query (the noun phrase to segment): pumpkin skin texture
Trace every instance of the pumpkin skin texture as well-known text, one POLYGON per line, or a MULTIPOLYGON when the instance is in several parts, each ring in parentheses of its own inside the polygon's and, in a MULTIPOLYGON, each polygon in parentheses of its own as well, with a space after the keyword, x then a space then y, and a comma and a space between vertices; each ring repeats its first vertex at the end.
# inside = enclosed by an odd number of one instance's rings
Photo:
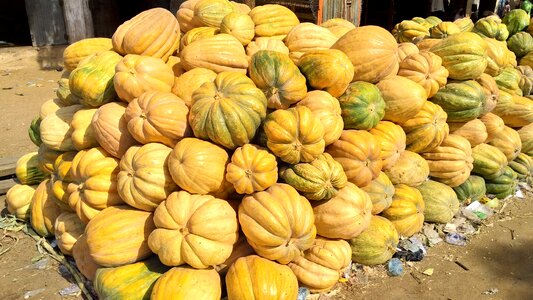
POLYGON ((33 186, 18 184, 16 184, 8 190, 6 194, 6 206, 7 210, 10 214, 14 215, 19 219, 29 221, 31 212, 30 207, 31 201, 35 192, 35 187, 33 186))
POLYGON ((395 189, 394 186, 388 177, 384 172, 380 172, 380 175, 369 184, 361 189, 369 195, 372 202, 372 214, 375 215, 380 213, 391 205, 395 189))
POLYGON ((519 86, 522 91, 522 94, 527 97, 527 95, 530 95, 533 90, 533 69, 529 66, 525 65, 527 66, 519 66, 516 68, 520 71, 521 75, 521 78, 519 82, 519 86))
POLYGON ((193 29, 192 29, 182 36, 180 43, 180 49, 182 50, 188 45, 195 41, 210 37, 212 37, 221 32, 219 28, 211 27, 198 27, 193 29))
POLYGON ((149 300, 153 287, 157 279, 169 269, 160 263, 157 258, 153 257, 143 261, 123 266, 112 268, 101 268, 96 271, 96 276, 94 282, 94 288, 99 298, 112 300, 127 299, 138 299, 149 300))
POLYGON ((268 148, 278 157, 283 161, 291 164, 295 164, 301 162, 311 162, 324 152, 325 142, 323 138, 324 134, 324 129, 322 124, 318 118, 314 116, 311 110, 304 106, 298 106, 285 110, 277 110, 269 114, 264 122, 263 128, 266 135, 268 148))
POLYGON ((442 58, 442 64, 449 72, 449 78, 457 80, 467 80, 479 77, 484 71, 487 65, 486 52, 487 45, 483 39, 477 34, 470 32, 461 32, 453 35, 443 40, 439 43, 432 47, 430 51, 442 58))
POLYGON ((493 140, 496 134, 503 130, 505 125, 503 120, 498 116, 492 113, 488 113, 479 118, 484 124, 486 128, 487 134, 487 138, 485 142, 487 143, 493 140))
POLYGON ((499 99, 500 93, 499 89, 496 82, 493 77, 485 73, 475 80, 482 86, 483 90, 484 89, 486 97, 484 108, 481 114, 481 116, 486 114, 492 111, 496 106, 499 99))
POLYGON ((206 194, 219 190, 224 180, 225 167, 228 161, 228 154, 220 147, 208 142, 194 138, 186 138, 178 142, 170 155, 168 164, 170 173, 174 181, 183 189, 191 193, 206 194))
POLYGON ((533 171, 533 158, 532 158, 528 155, 524 153, 520 153, 514 160, 509 162, 508 166, 512 168, 515 173, 517 174, 517 178, 521 180, 528 178, 532 175, 533 171))
POLYGON ((343 51, 350 59, 354 67, 354 75, 352 81, 364 81, 372 83, 378 82, 388 76, 396 74, 398 70, 398 51, 397 44, 393 36, 386 30, 377 26, 368 25, 370 26, 363 26, 353 29, 341 37, 331 48, 343 51))
POLYGON ((28 134, 31 141, 38 147, 42 144, 42 141, 40 137, 40 122, 43 120, 38 116, 33 119, 28 128, 28 134))
POLYGON ((316 203, 313 208, 315 217, 315 224, 319 235, 325 237, 335 239, 350 239, 358 236, 368 228, 372 214, 372 202, 367 193, 353 184, 348 182, 345 187, 338 192, 336 196, 326 201, 321 201, 316 203))
POLYGON ((510 99, 510 95, 517 95, 522 96, 521 91, 519 84, 521 78, 521 74, 518 70, 511 66, 508 66, 502 70, 502 71, 499 75, 494 77, 496 83, 501 92, 502 100, 503 102, 505 96, 510 99))
POLYGON ((305 22, 294 26, 284 39, 285 44, 289 49, 290 53, 289 55, 293 62, 297 65, 302 55, 310 51, 319 50, 327 50, 337 41, 337 37, 327 29, 313 23, 305 22))
POLYGON ((298 281, 296 277, 289 267, 284 265, 279 264, 255 255, 238 258, 233 265, 231 265, 226 275, 225 280, 229 300, 268 300, 272 299, 285 300, 289 300, 296 299, 298 292, 298 281))
POLYGON ((522 127, 530 124, 533 120, 533 100, 528 98, 523 97, 518 95, 509 95, 508 97, 504 97, 505 92, 501 91, 501 95, 500 100, 492 112, 500 117, 504 121, 505 125, 512 127, 522 127))
POLYGON ((194 28, 203 26, 202 24, 194 14, 194 9, 199 0, 187 0, 182 3, 176 13, 176 18, 180 26, 181 32, 185 33, 189 31, 194 28))
POLYGON ((267 100, 264 95, 254 84, 250 79, 241 73, 233 72, 223 72, 218 74, 214 82, 206 82, 202 86, 195 90, 192 96, 193 102, 189 115, 189 122, 193 131, 195 136, 202 139, 209 139, 215 143, 223 146, 229 149, 234 149, 245 144, 249 143, 255 134, 257 129, 266 116, 267 100))
POLYGON ((72 94, 69 87, 69 78, 71 71, 67 71, 65 70, 62 74, 61 78, 57 81, 58 85, 56 92, 56 95, 60 102, 66 106, 75 104, 79 104, 80 102, 79 98, 72 94))
POLYGON ((399 242, 399 236, 397 230, 391 222, 385 218, 378 216, 372 216, 370 222, 368 229, 355 238, 350 240, 349 242, 352 249, 352 261, 366 265, 376 265, 385 263, 393 256, 396 251, 396 248, 399 242))
MULTIPOLYGON (((238 259, 250 255, 254 255, 255 253, 252 247, 248 243, 245 236, 239 232, 239 237, 237 241, 233 246, 232 252, 229 258, 223 263, 217 266, 215 266, 215 270, 222 276, 226 275, 229 269, 234 263, 238 259)), ((236 210, 238 209, 238 201, 230 201, 230 205, 236 210)))
POLYGON ((174 73, 171 68, 162 60, 157 58, 132 54, 128 54, 115 66, 114 87, 117 94, 120 99, 129 103, 134 99, 138 97, 145 92, 153 90, 165 92, 170 92, 174 83, 174 73))
POLYGON ((113 49, 120 54, 135 54, 160 58, 164 61, 167 61, 168 57, 178 49, 180 40, 180 27, 178 21, 174 15, 167 10, 162 8, 154 8, 142 12, 120 25, 112 36, 113 49))
POLYGON ((227 201, 208 195, 192 195, 184 191, 180 191, 171 194, 168 199, 162 202, 154 212, 154 221, 157 228, 149 235, 148 244, 151 250, 158 255, 161 262, 169 266, 178 266, 186 263, 195 268, 206 268, 223 263, 229 257, 238 238, 238 225, 235 211, 227 201))
POLYGON ((461 136, 467 139, 470 143, 471 147, 474 147, 486 141, 488 137, 487 129, 485 125, 480 119, 475 119, 464 123, 449 123, 450 133, 461 136))
POLYGON ((398 53, 399 63, 401 64, 402 61, 407 57, 414 54, 418 54, 420 52, 419 51, 418 47, 414 44, 410 42, 405 42, 403 43, 399 43, 398 46, 398 53))
POLYGON ((175 77, 181 76, 181 75, 186 72, 181 63, 181 59, 177 56, 170 56, 167 62, 165 63, 171 68, 173 72, 175 77))
POLYGON ((111 156, 102 148, 92 148, 87 150, 83 150, 77 153, 72 162, 71 169, 72 182, 68 184, 67 193, 70 194, 68 200, 70 206, 84 223, 87 223, 102 210, 110 206, 119 205, 123 203, 117 191, 117 182, 116 177, 119 171, 118 163, 118 159, 111 156))
POLYGON ((472 148, 473 165, 474 167, 472 173, 482 176, 485 180, 498 178, 504 171, 504 169, 507 165, 508 161, 504 153, 496 147, 484 143, 472 148))
POLYGON ((321 26, 328 29, 329 30, 338 38, 342 37, 345 34, 356 27, 354 24, 347 20, 340 18, 332 18, 320 24, 320 26, 321 26))
POLYGON ((185 103, 187 107, 191 107, 193 102, 192 97, 195 90, 201 86, 206 82, 213 82, 217 76, 217 74, 211 70, 204 68, 195 68, 191 70, 184 73, 175 79, 174 85, 172 89, 172 93, 176 95, 185 103))
POLYGON ((301 100, 305 97, 307 92, 306 79, 302 74, 298 68, 290 59, 287 55, 274 51, 262 50, 257 52, 252 56, 249 71, 250 77, 257 87, 263 91, 268 101, 268 108, 275 109, 286 109, 291 105, 301 100))
POLYGON ((39 146, 38 153, 39 168, 43 171, 47 173, 53 173, 54 163, 58 156, 64 153, 60 151, 56 151, 49 148, 48 148, 44 143, 39 146))
POLYGON ((193 135, 187 121, 189 110, 185 104, 180 98, 173 94, 168 92, 151 91, 143 93, 140 97, 133 99, 127 107, 124 113, 124 118, 127 125, 128 131, 134 139, 141 143, 145 144, 153 142, 158 142, 166 145, 172 147, 180 140, 184 137, 193 135))
POLYGON ((351 81, 352 81, 354 69, 352 64, 348 57, 342 51, 334 49, 328 49, 324 50, 311 50, 302 55, 298 61, 298 67, 307 79, 310 86, 315 89, 324 90, 331 94, 334 97, 338 97, 343 94, 351 81))
POLYGON ((524 56, 533 50, 533 37, 529 33, 525 32, 519 32, 507 39, 507 45, 510 50, 515 53, 516 57, 519 58, 524 56))
POLYGON ((57 98, 53 99, 51 99, 46 101, 41 105, 39 113, 40 118, 43 119, 48 115, 53 113, 57 111, 60 108, 66 106, 57 98))
POLYGON ((470 142, 463 137, 455 134, 450 134, 440 145, 429 152, 422 153, 421 156, 425 159, 429 166, 429 174, 433 180, 443 183, 451 187, 455 187, 458 186, 467 180, 473 167, 473 162, 471 146, 470 142))
POLYGON ((525 126, 520 129, 517 131, 519 134, 522 144, 521 152, 533 157, 533 125, 531 124, 526 126, 525 126))
POLYGON ((515 194, 517 183, 517 175, 510 166, 506 166, 503 171, 502 175, 494 179, 486 180, 485 186, 488 194, 493 194, 499 199, 504 199, 509 196, 515 194))
POLYGON ((425 204, 424 215, 424 220, 427 222, 447 224, 459 210, 459 201, 453 189, 447 185, 431 180, 429 180, 417 187, 422 195, 425 204))
POLYGON ((74 245, 72 251, 72 255, 80 272, 88 279, 94 282, 97 269, 102 267, 95 263, 91 257, 89 252, 85 234, 82 234, 74 245))
POLYGON ((490 38, 501 41, 505 41, 509 37, 509 33, 506 26, 500 26, 502 21, 490 18, 481 18, 476 22, 472 31, 482 37, 490 38))
POLYGON ((394 165, 390 168, 384 171, 389 178, 393 184, 405 184, 410 186, 415 187, 419 185, 426 180, 430 172, 428 163, 426 161, 423 157, 416 153, 408 150, 405 150, 400 156, 394 165))
POLYGON ((212 27, 221 27, 222 20, 226 15, 231 13, 235 10, 232 4, 227 0, 201 0, 197 2, 194 8, 194 16, 202 25, 212 27))
POLYGON ((304 255, 299 257, 288 265, 296 276, 299 282, 303 285, 309 288, 312 293, 330 291, 338 281, 342 272, 351 263, 351 249, 349 243, 343 240, 331 240, 323 238, 317 238, 313 246, 304 252, 304 255))
POLYGON ((314 90, 307 93, 305 98, 297 103, 298 106, 304 106, 310 109, 315 117, 318 117, 324 128, 324 139, 326 146, 338 140, 342 132, 344 125, 343 119, 341 115, 341 108, 338 100, 325 91, 314 90))
POLYGON ((373 84, 361 81, 357 81, 351 83, 347 88, 343 95, 339 96, 339 101, 341 108, 341 113, 344 123, 344 129, 357 129, 368 130, 376 126, 380 120, 385 116, 385 101, 382 96, 380 90, 373 84))
POLYGON ((166 272, 158 279, 153 287, 150 299, 155 300, 164 300, 168 299, 183 300, 189 299, 208 300, 216 300, 221 298, 221 291, 220 276, 214 269, 202 270, 195 269, 188 267, 175 267, 166 272))
POLYGON ((381 147, 380 146, 381 152, 380 156, 383 161, 382 169, 386 170, 394 165, 399 158, 401 153, 405 151, 406 143, 406 137, 405 133, 401 127, 391 122, 385 121, 380 121, 376 127, 372 128, 369 132, 379 140, 381 147))
POLYGON ((102 148, 104 148, 108 153, 117 158, 121 158, 129 148, 137 143, 128 130, 127 123, 124 115, 127 107, 125 103, 111 102, 100 107, 93 116, 92 125, 96 139, 102 148))
POLYGON ((276 4, 267 4, 265 5, 257 6, 252 9, 249 14, 255 25, 255 37, 274 37, 282 41, 292 28, 300 23, 296 15, 289 8, 276 4))
POLYGON ((99 146, 98 142, 95 136, 94 130, 91 124, 95 113, 96 113, 97 109, 93 108, 88 108, 86 109, 81 109, 75 112, 70 123, 70 126, 72 130, 71 139, 72 143, 77 150, 82 150, 99 146))
POLYGON ((277 162, 275 156, 270 153, 266 150, 251 144, 247 144, 236 149, 231 158, 231 162, 227 166, 227 172, 225 176, 226 180, 233 185, 237 193, 242 194, 251 194, 255 192, 262 191, 275 184, 278 178, 278 171, 277 162))
POLYGON ((79 98, 79 102, 85 106, 90 107, 98 107, 115 99, 117 94, 114 89, 113 80, 116 65, 123 58, 114 51, 104 51, 92 55, 86 58, 79 63, 78 67, 71 72, 69 78, 69 88, 72 94, 79 98))
MULTIPOLYGON (((507 46, 505 42, 489 38, 483 38, 487 45, 487 68, 484 72, 492 76, 498 76, 502 72, 504 68, 512 64, 512 59, 509 57, 511 53, 513 57, 515 56, 511 51, 507 49, 507 46)), ((516 64, 516 59, 514 58, 515 62, 516 64)))
POLYGON ((501 22, 507 26, 509 32, 509 36, 513 36, 514 34, 527 28, 529 24, 529 16, 525 10, 519 9, 513 9, 507 13, 502 20, 501 22))
POLYGON ((429 38, 425 38, 420 41, 416 42, 416 46, 418 47, 419 51, 430 51, 431 48, 442 41, 442 39, 435 39, 429 38))
POLYGON ((160 203, 166 199, 177 187, 172 178, 168 169, 168 157, 173 149, 157 143, 150 143, 142 146, 131 146, 120 161, 120 171, 117 176, 117 191, 125 203, 138 209, 148 211, 154 211, 160 203))
POLYGON ((430 29, 430 37, 433 38, 438 38, 442 39, 457 33, 461 32, 460 28, 455 24, 453 22, 445 21, 447 22, 442 22, 436 25, 430 29))
POLYGON ((422 51, 419 53, 410 55, 401 61, 398 75, 406 78, 420 84, 426 91, 427 97, 429 98, 435 95, 439 89, 446 84, 448 75, 448 70, 442 66, 442 59, 438 56, 430 52, 422 51))
POLYGON ((470 31, 474 28, 474 24, 470 17, 464 17, 462 18, 456 19, 453 23, 457 25, 459 28, 461 32, 466 32, 470 31))
POLYGON ((377 86, 380 90, 386 105, 385 108, 385 114, 383 120, 399 123, 403 123, 416 116, 416 115, 422 108, 427 98, 426 90, 422 86, 415 82, 406 78, 399 76, 391 76, 377 83, 377 86))
POLYGON ((59 206, 56 203, 55 197, 54 197, 49 188, 49 180, 47 179, 40 183, 36 189, 31 200, 30 209, 30 222, 32 227, 36 233, 43 237, 49 237, 54 235, 54 226, 56 218, 60 215, 61 211, 59 206))
POLYGON ((220 27, 220 32, 230 34, 237 38, 241 43, 244 46, 248 45, 251 42, 255 35, 255 25, 252 19, 249 15, 234 12, 226 15, 222 20, 220 27))
POLYGON ((494 137, 488 144, 493 146, 497 148, 502 151, 505 155, 508 161, 509 162, 515 159, 521 151, 522 145, 521 141, 520 136, 517 131, 507 126, 505 126, 503 130, 498 133, 494 135, 494 137))
POLYGON ((465 182, 458 186, 453 188, 460 202, 468 204, 472 202, 477 201, 484 197, 486 193, 485 180, 481 176, 471 175, 465 182))
POLYGON ((56 111, 48 115, 41 121, 40 128, 40 135, 42 141, 48 148, 59 151, 71 151, 76 150, 71 137, 73 129, 70 125, 74 115, 77 112, 84 107, 80 105, 69 106, 60 108, 56 111))
POLYGON ((266 37, 257 37, 247 45, 246 50, 247 56, 251 58, 254 54, 261 50, 265 50, 279 52, 288 56, 290 52, 286 45, 280 40, 274 38, 266 37))
POLYGON ((41 170, 39 166, 38 152, 31 152, 26 154, 25 154, 18 159, 16 163, 15 172, 18 181, 22 184, 31 185, 38 184, 44 180, 50 177, 50 174, 41 170))
POLYGON ((187 71, 199 67, 209 69, 217 73, 225 71, 232 71, 246 74, 249 62, 242 44, 236 38, 231 35, 222 33, 214 36, 195 41, 184 48, 180 53, 181 64, 187 71))
POLYGON ((72 162, 77 153, 78 152, 73 151, 63 153, 57 157, 53 165, 53 169, 50 182, 52 192, 58 201, 57 203, 63 211, 72 211, 68 201, 70 194, 68 190, 68 186, 73 180, 72 174, 71 172, 72 162))
POLYGON ((395 185, 395 192, 390 206, 383 211, 381 215, 391 221, 400 236, 409 237, 417 233, 422 229, 424 221, 424 213, 425 205, 421 193, 416 188, 408 186, 404 184, 395 185))
POLYGON ((103 51, 112 50, 113 46, 112 47, 111 39, 107 38, 87 38, 76 42, 66 47, 63 53, 63 62, 66 70, 70 71, 74 70, 83 59, 95 53, 101 52, 103 51))
POLYGON ((395 25, 394 29, 392 31, 393 36, 395 37, 396 41, 400 43, 407 42, 411 42, 418 37, 422 37, 429 36, 429 32, 427 27, 414 21, 410 20, 405 20, 395 25))
POLYGON ((332 157, 342 165, 347 177, 349 181, 360 187, 364 187, 379 175, 382 167, 381 150, 380 141, 374 136, 368 132, 363 130, 344 130, 339 140, 330 145, 326 150, 332 157))
POLYGON ((440 106, 447 114, 447 122, 465 122, 470 121, 478 117, 483 113, 486 101, 486 96, 484 90, 480 84, 472 79, 467 81, 450 83, 438 91, 436 95, 430 99, 430 101, 440 106))
POLYGON ((346 185, 347 179, 341 164, 334 160, 328 153, 323 153, 310 163, 301 163, 287 167, 280 168, 280 176, 285 182, 289 184, 301 193, 305 197, 309 200, 327 200, 333 197, 346 185))
POLYGON ((311 247, 316 235, 315 219, 312 208, 308 200, 298 194, 296 190, 289 185, 276 183, 265 191, 255 193, 244 198, 239 206, 238 213, 239 222, 248 242, 260 256, 286 264, 300 256, 301 252, 311 247))
POLYGON ((68 255, 72 255, 72 249, 74 245, 77 241, 80 236, 84 233, 85 225, 78 217, 75 213, 67 212, 63 212, 56 218, 54 228, 54 232, 57 242, 59 248, 63 254, 68 255))

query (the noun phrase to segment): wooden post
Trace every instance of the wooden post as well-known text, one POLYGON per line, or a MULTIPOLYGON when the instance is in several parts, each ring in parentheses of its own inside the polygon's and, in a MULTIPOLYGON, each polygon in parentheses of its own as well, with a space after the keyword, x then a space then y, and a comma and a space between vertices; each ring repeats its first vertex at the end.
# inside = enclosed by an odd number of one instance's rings
POLYGON ((470 16, 472 12, 472 6, 473 0, 467 0, 466 2, 465 17, 470 17, 470 16))
POLYGON ((92 37, 94 36, 94 31, 92 18, 90 9, 89 8, 89 0, 63 0, 63 12, 65 20, 67 34, 69 43, 73 43, 82 39, 92 37))
POLYGON ((320 25, 322 23, 323 19, 323 0, 319 0, 318 3, 317 21, 317 25, 320 25))

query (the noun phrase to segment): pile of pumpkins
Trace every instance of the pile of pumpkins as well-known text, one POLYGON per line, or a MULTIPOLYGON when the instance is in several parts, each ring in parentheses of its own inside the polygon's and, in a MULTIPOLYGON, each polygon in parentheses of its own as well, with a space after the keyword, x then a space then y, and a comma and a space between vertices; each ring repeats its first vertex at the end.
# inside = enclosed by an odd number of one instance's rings
POLYGON ((20 183, 7 194, 8 211, 29 222, 39 235, 56 238, 60 251, 74 258, 78 269, 93 283, 96 292, 101 299, 218 299, 226 293, 229 299, 295 299, 300 285, 315 293, 333 289, 351 261, 367 265, 385 264, 394 254, 400 237, 408 237, 420 231, 424 222, 448 223, 458 211, 461 203, 485 199, 487 193, 502 199, 515 193, 518 180, 528 180, 533 168, 533 51, 533 28, 525 11, 513 10, 503 20, 491 15, 474 23, 466 18, 446 23, 435 17, 402 21, 391 32, 376 26, 356 27, 346 20, 332 19, 320 25, 301 23, 291 9, 278 5, 248 6, 225 0, 186 0, 175 14, 161 8, 146 10, 118 27, 112 38, 88 38, 75 43, 64 50, 65 71, 58 84, 57 99, 46 101, 29 129, 30 139, 40 148, 20 158, 16 170, 20 183))

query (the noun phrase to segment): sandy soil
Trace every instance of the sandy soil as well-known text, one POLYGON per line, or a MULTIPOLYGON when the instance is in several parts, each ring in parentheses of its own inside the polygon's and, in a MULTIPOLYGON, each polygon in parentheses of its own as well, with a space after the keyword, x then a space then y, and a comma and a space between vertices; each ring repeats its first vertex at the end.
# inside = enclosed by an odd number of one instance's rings
MULTIPOLYGON (((502 214, 492 218, 481 229, 480 234, 473 237, 465 248, 442 243, 429 249, 429 255, 421 262, 414 263, 411 267, 407 266, 404 275, 400 277, 388 277, 383 266, 366 269, 348 283, 344 283, 331 293, 312 298, 328 299, 533 299, 533 198, 530 194, 526 200, 515 200, 508 205, 502 214), (428 276, 421 273, 429 268, 435 269, 433 275, 428 276), (497 293, 490 295, 483 294, 490 289, 498 289, 497 293), (469 270, 466 270, 454 262, 458 261, 469 270)), ((16 157, 36 149, 27 136, 27 126, 38 113, 40 104, 54 97, 56 82, 62 73, 53 69, 57 62, 57 56, 49 58, 50 51, 38 51, 30 47, 0 49, 0 104, 2 115, 0 119, 0 157, 16 157)), ((0 299, 24 299, 25 292, 41 289, 41 292, 28 299, 63 299, 58 292, 72 283, 60 273, 57 263, 51 259, 44 269, 37 269, 33 263, 41 257, 33 239, 21 233, 0 232, 0 253, 10 247, 6 253, 0 255, 0 299)), ((0 196, 0 210, 3 209, 5 196, 0 196)))

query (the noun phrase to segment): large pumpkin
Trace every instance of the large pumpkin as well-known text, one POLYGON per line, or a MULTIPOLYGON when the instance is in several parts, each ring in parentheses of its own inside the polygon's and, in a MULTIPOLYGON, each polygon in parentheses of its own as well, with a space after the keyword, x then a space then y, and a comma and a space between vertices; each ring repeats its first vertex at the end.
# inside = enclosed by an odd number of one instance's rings
POLYGON ((218 74, 214 82, 206 82, 202 86, 195 90, 192 96, 193 102, 189 114, 189 122, 193 131, 195 136, 202 139, 209 139, 218 144, 230 149, 234 149, 245 144, 250 142, 259 126, 266 116, 267 100, 264 95, 254 84, 250 79, 241 73, 233 72, 223 72, 218 74))
POLYGON ((495 134, 494 137, 488 144, 493 146, 499 149, 504 153, 507 158, 508 162, 509 162, 515 159, 521 151, 522 145, 519 133, 515 130, 507 126, 505 126, 503 130, 495 134))
POLYGON ((48 148, 59 151, 71 151, 76 150, 71 137, 73 129, 70 124, 73 119, 74 114, 84 107, 80 105, 73 105, 71 106, 63 107, 48 115, 41 121, 40 128, 40 136, 42 141, 48 148))
POLYGON ((349 85, 343 95, 339 97, 340 106, 345 129, 357 129, 368 130, 376 126, 380 120, 384 117, 386 104, 379 89, 374 85, 370 83, 361 81, 356 81, 349 85))
POLYGON ((439 223, 448 223, 459 210, 459 202, 457 196, 452 188, 444 184, 432 180, 428 180, 417 187, 422 195, 425 204, 424 215, 424 220, 428 222, 439 223))
POLYGON ((227 201, 208 195, 192 195, 185 191, 180 191, 171 194, 168 199, 162 202, 154 212, 154 223, 157 228, 149 235, 148 244, 151 250, 158 255, 161 262, 169 266, 178 266, 186 263, 195 268, 206 268, 223 263, 230 255, 238 237, 238 225, 235 211, 227 201))
POLYGON ((486 192, 485 181, 481 176, 471 175, 465 182, 458 186, 453 188, 456 194, 459 201, 468 204, 475 201, 481 200, 481 198, 485 196, 486 192))
POLYGON ((481 176, 485 179, 494 179, 500 176, 504 171, 504 169, 507 165, 508 161, 505 154, 502 151, 495 147, 484 143, 472 148, 473 165, 474 167, 471 173, 477 174, 481 176))
POLYGON ((531 124, 523 127, 519 130, 518 131, 522 144, 521 152, 533 157, 533 124, 531 124))
POLYGON ((488 137, 487 130, 485 125, 480 119, 475 119, 464 123, 449 123, 450 133, 461 136, 467 139, 470 143, 471 147, 474 147, 486 141, 488 137))
POLYGON ((70 137, 73 145, 78 150, 82 150, 99 146, 98 141, 96 139, 93 127, 91 125, 93 117, 97 110, 96 108, 84 108, 86 109, 81 109, 75 112, 70 123, 70 125, 72 132, 70 137))
POLYGON ((377 86, 380 90, 386 105, 385 110, 384 120, 390 121, 398 123, 403 123, 416 116, 422 108, 427 98, 426 90, 419 84, 409 79, 399 76, 391 76, 380 81, 377 86))
POLYGON ((380 172, 380 175, 371 182, 371 183, 361 189, 368 194, 372 202, 372 214, 375 215, 380 213, 391 205, 395 189, 394 186, 388 177, 384 172, 380 172))
POLYGON ((391 221, 398 232, 398 234, 405 237, 409 237, 419 232, 422 228, 424 221, 424 213, 425 205, 421 193, 415 188, 403 184, 395 185, 395 190, 391 205, 383 211, 381 215, 391 221))
POLYGON ((255 193, 244 198, 239 206, 238 215, 240 225, 249 243, 259 255, 271 260, 275 260, 283 264, 287 264, 295 258, 301 255, 301 252, 311 247, 317 232, 313 210, 308 200, 298 194, 297 190, 286 184, 275 184, 265 191, 255 193))
POLYGON ((381 149, 380 141, 374 136, 368 132, 363 130, 344 130, 339 140, 328 146, 327 151, 333 158, 341 164, 346 174, 349 181, 360 187, 364 187, 377 177, 382 168, 381 149))
POLYGON ((248 45, 253 39, 255 35, 255 25, 252 19, 248 14, 243 14, 234 12, 226 15, 222 20, 220 27, 220 32, 230 34, 237 38, 241 43, 244 46, 248 45))
POLYGON ((102 148, 106 150, 108 153, 117 158, 121 158, 129 148, 137 143, 128 130, 128 124, 125 118, 125 113, 127 105, 125 103, 111 102, 100 107, 93 116, 92 125, 96 139, 102 148))
POLYGON ((504 170, 500 176, 496 178, 492 179, 486 180, 485 184, 486 188, 488 194, 494 194, 497 198, 502 200, 511 195, 514 195, 516 191, 517 181, 517 174, 511 167, 507 166, 504 169, 504 170))
POLYGON ((404 77, 420 84, 426 91, 427 97, 429 98, 436 94, 439 88, 443 87, 446 84, 448 75, 448 70, 442 66, 442 59, 438 56, 430 52, 422 51, 419 53, 410 55, 401 61, 398 75, 404 77))
POLYGON ((54 233, 58 246, 62 253, 68 255, 72 255, 72 248, 79 238, 84 232, 86 225, 78 217, 75 213, 68 212, 64 212, 56 217, 54 228, 54 233))
POLYGON ((405 184, 410 186, 415 187, 419 185, 426 180, 430 172, 428 163, 423 157, 416 153, 408 150, 402 152, 394 165, 388 169, 384 171, 387 175, 393 184, 405 184))
POLYGON ((36 189, 31 200, 30 209, 30 222, 32 227, 40 236, 45 237, 54 236, 54 226, 56 218, 60 215, 61 211, 59 206, 56 204, 56 200, 49 187, 49 179, 42 181, 36 189))
POLYGON ((472 32, 476 33, 481 36, 487 38, 496 39, 494 40, 504 41, 508 38, 509 34, 507 27, 503 24, 501 24, 501 20, 499 20, 492 18, 485 17, 478 20, 475 24, 472 32))
POLYGON ((70 71, 74 70, 83 59, 95 53, 101 52, 103 51, 112 50, 113 47, 110 38, 89 38, 83 39, 73 43, 64 49, 63 54, 63 62, 66 70, 70 71))
POLYGON ((297 103, 297 105, 306 107, 310 109, 314 116, 318 117, 324 128, 324 139, 326 146, 337 140, 340 136, 344 127, 344 123, 341 108, 338 100, 325 91, 314 90, 307 93, 305 98, 297 103))
POLYGON ((193 103, 192 96, 195 90, 201 86, 206 82, 213 82, 217 76, 215 72, 209 69, 203 68, 195 68, 191 70, 184 73, 175 79, 174 85, 172 88, 172 93, 176 94, 190 109, 193 103))
POLYGON ((255 37, 275 37, 280 40, 284 39, 287 34, 292 28, 300 23, 295 13, 285 6, 275 4, 258 5, 252 9, 249 14, 255 25, 255 37))
POLYGON ((507 41, 507 45, 510 50, 515 53, 516 57, 519 58, 524 56, 533 50, 533 37, 529 33, 525 32, 519 32, 511 36, 507 41))
POLYGON ((76 264, 76 265, 82 275, 83 274, 89 281, 94 281, 97 269, 101 267, 94 261, 90 255, 85 234, 82 234, 74 245, 72 251, 72 255, 76 264))
POLYGON ((194 138, 186 138, 178 142, 170 155, 168 164, 170 173, 174 181, 183 189, 191 193, 205 194, 219 190, 223 184, 226 165, 228 161, 228 155, 225 150, 220 147, 205 141, 194 138))
POLYGON ((350 59, 354 67, 354 72, 353 81, 365 81, 373 83, 378 82, 388 76, 396 74, 399 68, 397 51, 398 52, 397 44, 393 36, 386 30, 377 26, 369 25, 355 28, 350 31, 341 37, 331 48, 343 51, 350 59))
POLYGON ((447 114, 440 106, 428 101, 426 101, 420 111, 411 119, 401 124, 402 127, 406 135, 406 149, 418 153, 431 150, 439 145, 446 138, 449 133, 449 127, 446 122, 447 114))
POLYGON ((351 183, 347 183, 345 187, 338 192, 336 196, 326 201, 322 201, 315 203, 313 208, 315 217, 315 224, 319 235, 324 237, 331 238, 351 239, 357 236, 366 230, 369 225, 372 209, 372 202, 367 193, 351 183))
POLYGON ((180 38, 180 27, 178 21, 175 16, 166 9, 162 8, 153 8, 142 12, 120 25, 112 36, 113 49, 121 54, 135 54, 160 58, 166 61, 170 55, 174 53, 179 46, 180 38))
POLYGON ((513 9, 507 13, 502 20, 502 23, 506 25, 509 31, 509 36, 511 36, 518 32, 523 30, 527 28, 529 24, 529 17, 528 13, 524 10, 520 9, 513 9))
POLYGON ((7 191, 6 196, 6 206, 7 210, 10 214, 14 215, 19 219, 29 221, 31 212, 30 207, 31 201, 35 192, 35 187, 33 186, 18 184, 16 184, 7 191))
POLYGON ((396 252, 396 248, 399 242, 399 236, 397 230, 391 222, 385 218, 380 216, 372 216, 370 222, 368 229, 366 230, 358 236, 350 240, 349 242, 352 249, 352 261, 366 265, 376 265, 386 263, 396 252))
POLYGON ((497 134, 504 129, 505 125, 503 120, 498 116, 492 113, 487 113, 479 118, 484 124, 486 128, 487 134, 487 138, 485 142, 490 142, 495 136, 497 134))
POLYGON ((289 56, 297 65, 302 55, 310 51, 321 50, 327 50, 337 41, 337 37, 327 29, 313 23, 308 22, 304 22, 293 27, 288 33, 284 40, 285 44, 289 49, 290 53, 289 56))
POLYGON ((168 299, 183 300, 191 299, 206 300, 218 300, 221 296, 221 289, 220 276, 214 269, 200 270, 187 267, 175 267, 163 274, 156 282, 153 287, 151 294, 150 299, 155 300, 164 300, 168 299))
POLYGON ((205 26, 216 27, 220 27, 223 19, 227 14, 231 13, 236 10, 229 0, 201 0, 197 2, 194 8, 194 15, 200 23, 205 26))
POLYGON ((533 122, 533 100, 528 98, 523 97, 518 95, 508 95, 511 97, 504 97, 505 92, 502 91, 501 94, 500 100, 492 112, 500 117, 504 121, 505 125, 512 127, 522 127, 528 125, 533 122))
POLYGON ((278 178, 278 171, 277 162, 275 156, 263 149, 251 144, 247 144, 236 149, 231 158, 231 162, 227 166, 227 172, 225 176, 226 180, 233 185, 237 193, 244 194, 251 194, 255 192, 262 191, 275 184, 278 178))
POLYGON ((469 81, 447 83, 447 85, 439 90, 436 95, 431 98, 430 101, 441 106, 443 110, 447 113, 447 122, 466 122, 474 119, 481 115, 485 111, 486 97, 483 87, 477 82, 473 80, 467 80, 469 81))
POLYGON ((385 121, 380 121, 376 127, 372 128, 369 132, 373 135, 379 140, 381 147, 381 157, 383 161, 382 169, 386 170, 394 165, 399 158, 402 152, 405 151, 406 143, 406 137, 405 133, 401 127, 391 122, 385 121))

